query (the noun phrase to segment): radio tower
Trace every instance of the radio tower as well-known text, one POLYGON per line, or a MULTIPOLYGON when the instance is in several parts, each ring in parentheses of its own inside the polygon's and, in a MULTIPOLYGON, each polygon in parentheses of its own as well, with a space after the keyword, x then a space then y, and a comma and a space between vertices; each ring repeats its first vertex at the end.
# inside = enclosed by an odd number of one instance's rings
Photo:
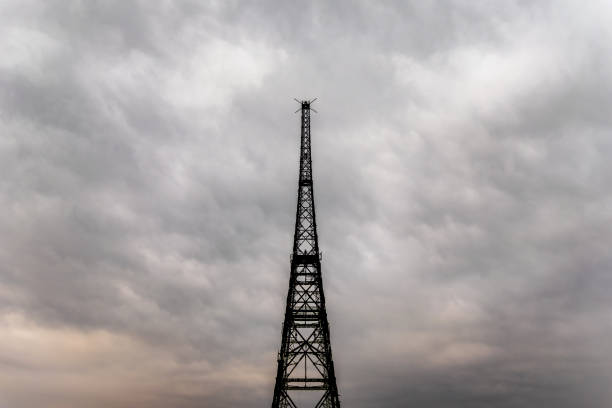
POLYGON ((293 248, 291 259, 291 269, 284 322, 282 330, 282 343, 278 358, 278 364, 272 408, 298 408, 305 406, 320 408, 339 408, 340 404, 331 351, 329 326, 326 311, 321 272, 321 258, 319 250, 316 224, 312 172, 311 151, 310 122, 311 101, 298 101, 301 107, 301 136, 300 166, 296 217, 293 248))

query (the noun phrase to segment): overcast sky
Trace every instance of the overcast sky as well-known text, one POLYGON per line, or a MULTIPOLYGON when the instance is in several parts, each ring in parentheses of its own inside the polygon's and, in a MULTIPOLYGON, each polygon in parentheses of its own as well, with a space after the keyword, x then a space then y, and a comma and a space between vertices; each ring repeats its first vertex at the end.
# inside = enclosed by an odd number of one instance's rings
POLYGON ((612 3, 548 1, 272 2, 0 0, 0 408, 178 408, 267 407, 271 402, 289 272, 298 175, 299 118, 293 98, 318 98, 312 120, 315 190, 323 270, 336 373, 344 407, 493 408, 610 408, 612 402, 612 3))

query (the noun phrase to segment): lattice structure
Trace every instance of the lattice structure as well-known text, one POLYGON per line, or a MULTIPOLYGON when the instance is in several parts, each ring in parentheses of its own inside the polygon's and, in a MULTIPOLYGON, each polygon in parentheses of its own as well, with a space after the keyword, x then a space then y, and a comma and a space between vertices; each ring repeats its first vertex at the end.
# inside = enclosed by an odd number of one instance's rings
POLYGON ((321 272, 321 257, 319 251, 316 224, 312 172, 310 126, 311 101, 299 101, 301 105, 301 140, 299 184, 293 250, 291 258, 291 270, 284 322, 282 332, 282 343, 278 358, 278 366, 272 408, 300 408, 304 406, 319 408, 339 408, 340 404, 331 351, 329 326, 326 311, 321 272))

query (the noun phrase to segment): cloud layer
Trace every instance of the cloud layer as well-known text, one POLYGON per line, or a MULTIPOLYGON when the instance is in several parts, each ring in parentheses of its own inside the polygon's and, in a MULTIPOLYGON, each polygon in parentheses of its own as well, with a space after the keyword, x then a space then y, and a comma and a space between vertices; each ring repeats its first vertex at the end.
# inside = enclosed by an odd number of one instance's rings
POLYGON ((144 2, 6 1, 0 5, 0 209, 0 406, 12 408, 117 407, 250 407, 270 404, 288 275, 296 190, 299 124, 292 98, 318 97, 313 134, 316 203, 335 364, 343 402, 346 407, 564 407, 607 408, 612 404, 612 256, 609 248, 612 241, 612 8, 604 2, 455 2, 333 3, 144 2))

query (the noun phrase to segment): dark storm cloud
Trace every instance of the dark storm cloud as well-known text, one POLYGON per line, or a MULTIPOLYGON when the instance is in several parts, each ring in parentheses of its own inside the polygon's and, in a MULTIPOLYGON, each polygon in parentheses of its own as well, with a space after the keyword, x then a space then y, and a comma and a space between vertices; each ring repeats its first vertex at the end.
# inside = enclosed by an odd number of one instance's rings
POLYGON ((0 306, 2 313, 0 406, 33 407, 100 406, 244 407, 269 403, 287 280, 297 177, 298 118, 291 98, 319 97, 312 125, 317 207, 338 381, 346 406, 507 407, 606 407, 610 405, 612 312, 609 242, 612 211, 610 109, 612 82, 610 9, 606 4, 430 2, 398 3, 290 3, 181 2, 28 2, 2 4, 2 60, 0 64, 1 187, 0 306))

